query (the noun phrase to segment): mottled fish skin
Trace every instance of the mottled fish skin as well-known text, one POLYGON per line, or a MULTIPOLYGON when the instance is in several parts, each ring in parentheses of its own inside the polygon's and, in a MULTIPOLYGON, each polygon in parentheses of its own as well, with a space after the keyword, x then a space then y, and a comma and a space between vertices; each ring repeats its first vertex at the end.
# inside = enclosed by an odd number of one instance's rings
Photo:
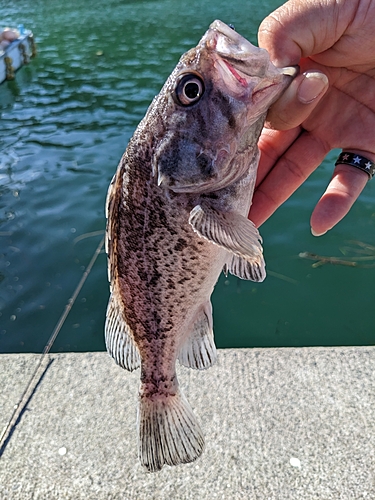
POLYGON ((110 186, 107 199, 107 247, 111 293, 106 322, 106 342, 109 352, 122 367, 131 370, 141 367, 138 420, 139 440, 138 446, 141 463, 150 471, 160 470, 164 464, 174 465, 193 461, 202 453, 204 441, 202 432, 188 403, 179 389, 175 366, 177 358, 184 365, 200 369, 209 367, 215 362, 216 354, 213 336, 210 296, 220 273, 223 269, 243 278, 261 281, 265 275, 259 232, 247 218, 253 192, 259 156, 257 142, 268 107, 288 85, 291 79, 271 65, 267 52, 253 46, 223 23, 215 21, 196 47, 184 55, 158 95, 154 100, 130 141, 110 186), (195 91, 196 78, 203 83, 202 93, 194 103, 182 103, 176 95, 185 75, 195 91))

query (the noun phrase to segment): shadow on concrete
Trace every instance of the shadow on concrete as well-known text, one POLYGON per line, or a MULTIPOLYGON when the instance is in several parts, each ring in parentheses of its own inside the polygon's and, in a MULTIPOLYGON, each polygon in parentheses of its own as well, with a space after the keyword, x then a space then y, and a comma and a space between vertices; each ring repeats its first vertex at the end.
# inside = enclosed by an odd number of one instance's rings
POLYGON ((50 359, 40 375, 34 383, 34 380, 40 367, 40 364, 34 373, 31 377, 23 393, 19 402, 15 407, 14 411, 6 426, 5 427, 3 437, 0 443, 0 458, 1 458, 15 430, 27 408, 34 395, 42 381, 47 371, 53 362, 55 360, 50 359), (29 396, 26 395, 30 392, 29 396))

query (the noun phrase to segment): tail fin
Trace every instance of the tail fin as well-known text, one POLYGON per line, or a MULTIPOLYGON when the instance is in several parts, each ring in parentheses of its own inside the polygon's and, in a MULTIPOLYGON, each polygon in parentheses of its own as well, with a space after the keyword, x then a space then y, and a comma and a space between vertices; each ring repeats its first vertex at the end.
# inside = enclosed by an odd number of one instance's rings
POLYGON ((166 395, 153 400, 145 396, 140 397, 138 420, 139 440, 138 446, 140 462, 151 472, 159 471, 164 464, 173 465, 192 462, 200 456, 204 447, 204 438, 199 425, 188 402, 179 390, 175 395, 166 395))

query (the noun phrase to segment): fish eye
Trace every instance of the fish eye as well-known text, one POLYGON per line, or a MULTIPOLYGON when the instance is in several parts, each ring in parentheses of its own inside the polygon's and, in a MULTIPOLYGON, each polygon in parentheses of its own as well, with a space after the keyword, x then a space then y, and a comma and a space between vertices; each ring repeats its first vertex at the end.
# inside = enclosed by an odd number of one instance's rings
POLYGON ((199 101, 202 96, 204 92, 204 84, 202 79, 198 75, 194 74, 186 74, 181 76, 177 82, 174 94, 175 99, 177 103, 183 106, 189 106, 194 104, 199 101))

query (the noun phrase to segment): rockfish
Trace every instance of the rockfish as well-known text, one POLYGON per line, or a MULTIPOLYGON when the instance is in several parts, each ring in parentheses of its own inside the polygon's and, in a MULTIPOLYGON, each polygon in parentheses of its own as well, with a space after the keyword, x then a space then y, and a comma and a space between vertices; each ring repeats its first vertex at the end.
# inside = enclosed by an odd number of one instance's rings
POLYGON ((149 108, 130 141, 109 188, 107 200, 107 248, 111 294, 107 311, 105 335, 107 349, 120 366, 130 371, 141 367, 138 418, 138 446, 140 462, 150 471, 160 470, 164 464, 172 465, 191 462, 201 455, 204 445, 203 434, 189 404, 181 392, 176 375, 176 360, 189 368, 202 369, 210 367, 216 360, 210 297, 221 270, 247 280, 262 281, 266 276, 260 236, 254 224, 247 218, 253 193, 259 157, 257 142, 269 107, 289 84, 296 72, 295 68, 278 69, 271 63, 267 52, 254 46, 224 23, 215 20, 196 47, 184 54, 149 108))

